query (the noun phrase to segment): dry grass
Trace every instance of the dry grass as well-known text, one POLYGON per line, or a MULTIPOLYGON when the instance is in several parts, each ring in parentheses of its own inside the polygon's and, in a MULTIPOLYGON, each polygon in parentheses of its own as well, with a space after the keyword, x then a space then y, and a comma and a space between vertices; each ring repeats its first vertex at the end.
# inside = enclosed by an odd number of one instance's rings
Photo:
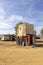
POLYGON ((0 41, 0 65, 43 65, 43 47, 37 47, 33 48, 28 46, 24 47, 18 46, 15 45, 16 42, 12 42, 8 41, 7 43, 7 41, 3 42, 5 41, 0 41))

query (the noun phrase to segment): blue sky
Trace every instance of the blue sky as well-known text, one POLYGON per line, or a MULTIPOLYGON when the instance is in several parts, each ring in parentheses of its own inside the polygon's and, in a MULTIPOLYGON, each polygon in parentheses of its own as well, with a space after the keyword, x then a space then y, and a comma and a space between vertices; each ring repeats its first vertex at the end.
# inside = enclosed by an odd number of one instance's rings
POLYGON ((0 34, 13 34, 14 32, 14 27, 17 23, 21 21, 30 23, 34 24, 34 27, 37 32, 38 35, 41 29, 42 27, 43 29, 43 0, 0 0, 0 34))

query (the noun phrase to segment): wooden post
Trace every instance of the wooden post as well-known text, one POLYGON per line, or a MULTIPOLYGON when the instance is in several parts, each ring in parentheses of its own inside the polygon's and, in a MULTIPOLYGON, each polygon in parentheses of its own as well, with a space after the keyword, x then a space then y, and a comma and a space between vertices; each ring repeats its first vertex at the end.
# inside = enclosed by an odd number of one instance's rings
POLYGON ((33 35, 33 46, 34 48, 36 44, 35 41, 35 35, 33 35))

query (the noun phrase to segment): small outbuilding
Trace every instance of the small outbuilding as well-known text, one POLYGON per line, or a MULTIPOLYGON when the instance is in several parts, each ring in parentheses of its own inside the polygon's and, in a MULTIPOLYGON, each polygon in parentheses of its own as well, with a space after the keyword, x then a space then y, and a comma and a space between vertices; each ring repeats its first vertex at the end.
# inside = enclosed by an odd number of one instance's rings
POLYGON ((17 24, 16 27, 16 41, 18 45, 25 45, 23 46, 27 45, 31 45, 35 44, 35 35, 34 26, 35 25, 31 24, 24 22, 25 23, 21 22, 17 24))
POLYGON ((8 35, 3 34, 5 35, 2 35, 1 40, 7 41, 11 41, 15 38, 14 37, 13 35, 6 34, 8 35))

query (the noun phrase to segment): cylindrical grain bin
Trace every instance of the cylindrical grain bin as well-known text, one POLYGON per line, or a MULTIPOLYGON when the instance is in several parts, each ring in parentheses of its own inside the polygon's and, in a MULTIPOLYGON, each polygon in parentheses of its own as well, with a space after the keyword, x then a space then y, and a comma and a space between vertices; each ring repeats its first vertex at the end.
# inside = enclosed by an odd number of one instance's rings
POLYGON ((21 23, 21 22, 17 24, 16 27, 16 33, 17 41, 16 39, 17 43, 18 44, 23 46, 26 45, 30 45, 35 44, 35 41, 34 42, 33 37, 35 39, 34 34, 35 36, 34 31, 34 25, 33 24, 25 23, 27 22, 21 23))

